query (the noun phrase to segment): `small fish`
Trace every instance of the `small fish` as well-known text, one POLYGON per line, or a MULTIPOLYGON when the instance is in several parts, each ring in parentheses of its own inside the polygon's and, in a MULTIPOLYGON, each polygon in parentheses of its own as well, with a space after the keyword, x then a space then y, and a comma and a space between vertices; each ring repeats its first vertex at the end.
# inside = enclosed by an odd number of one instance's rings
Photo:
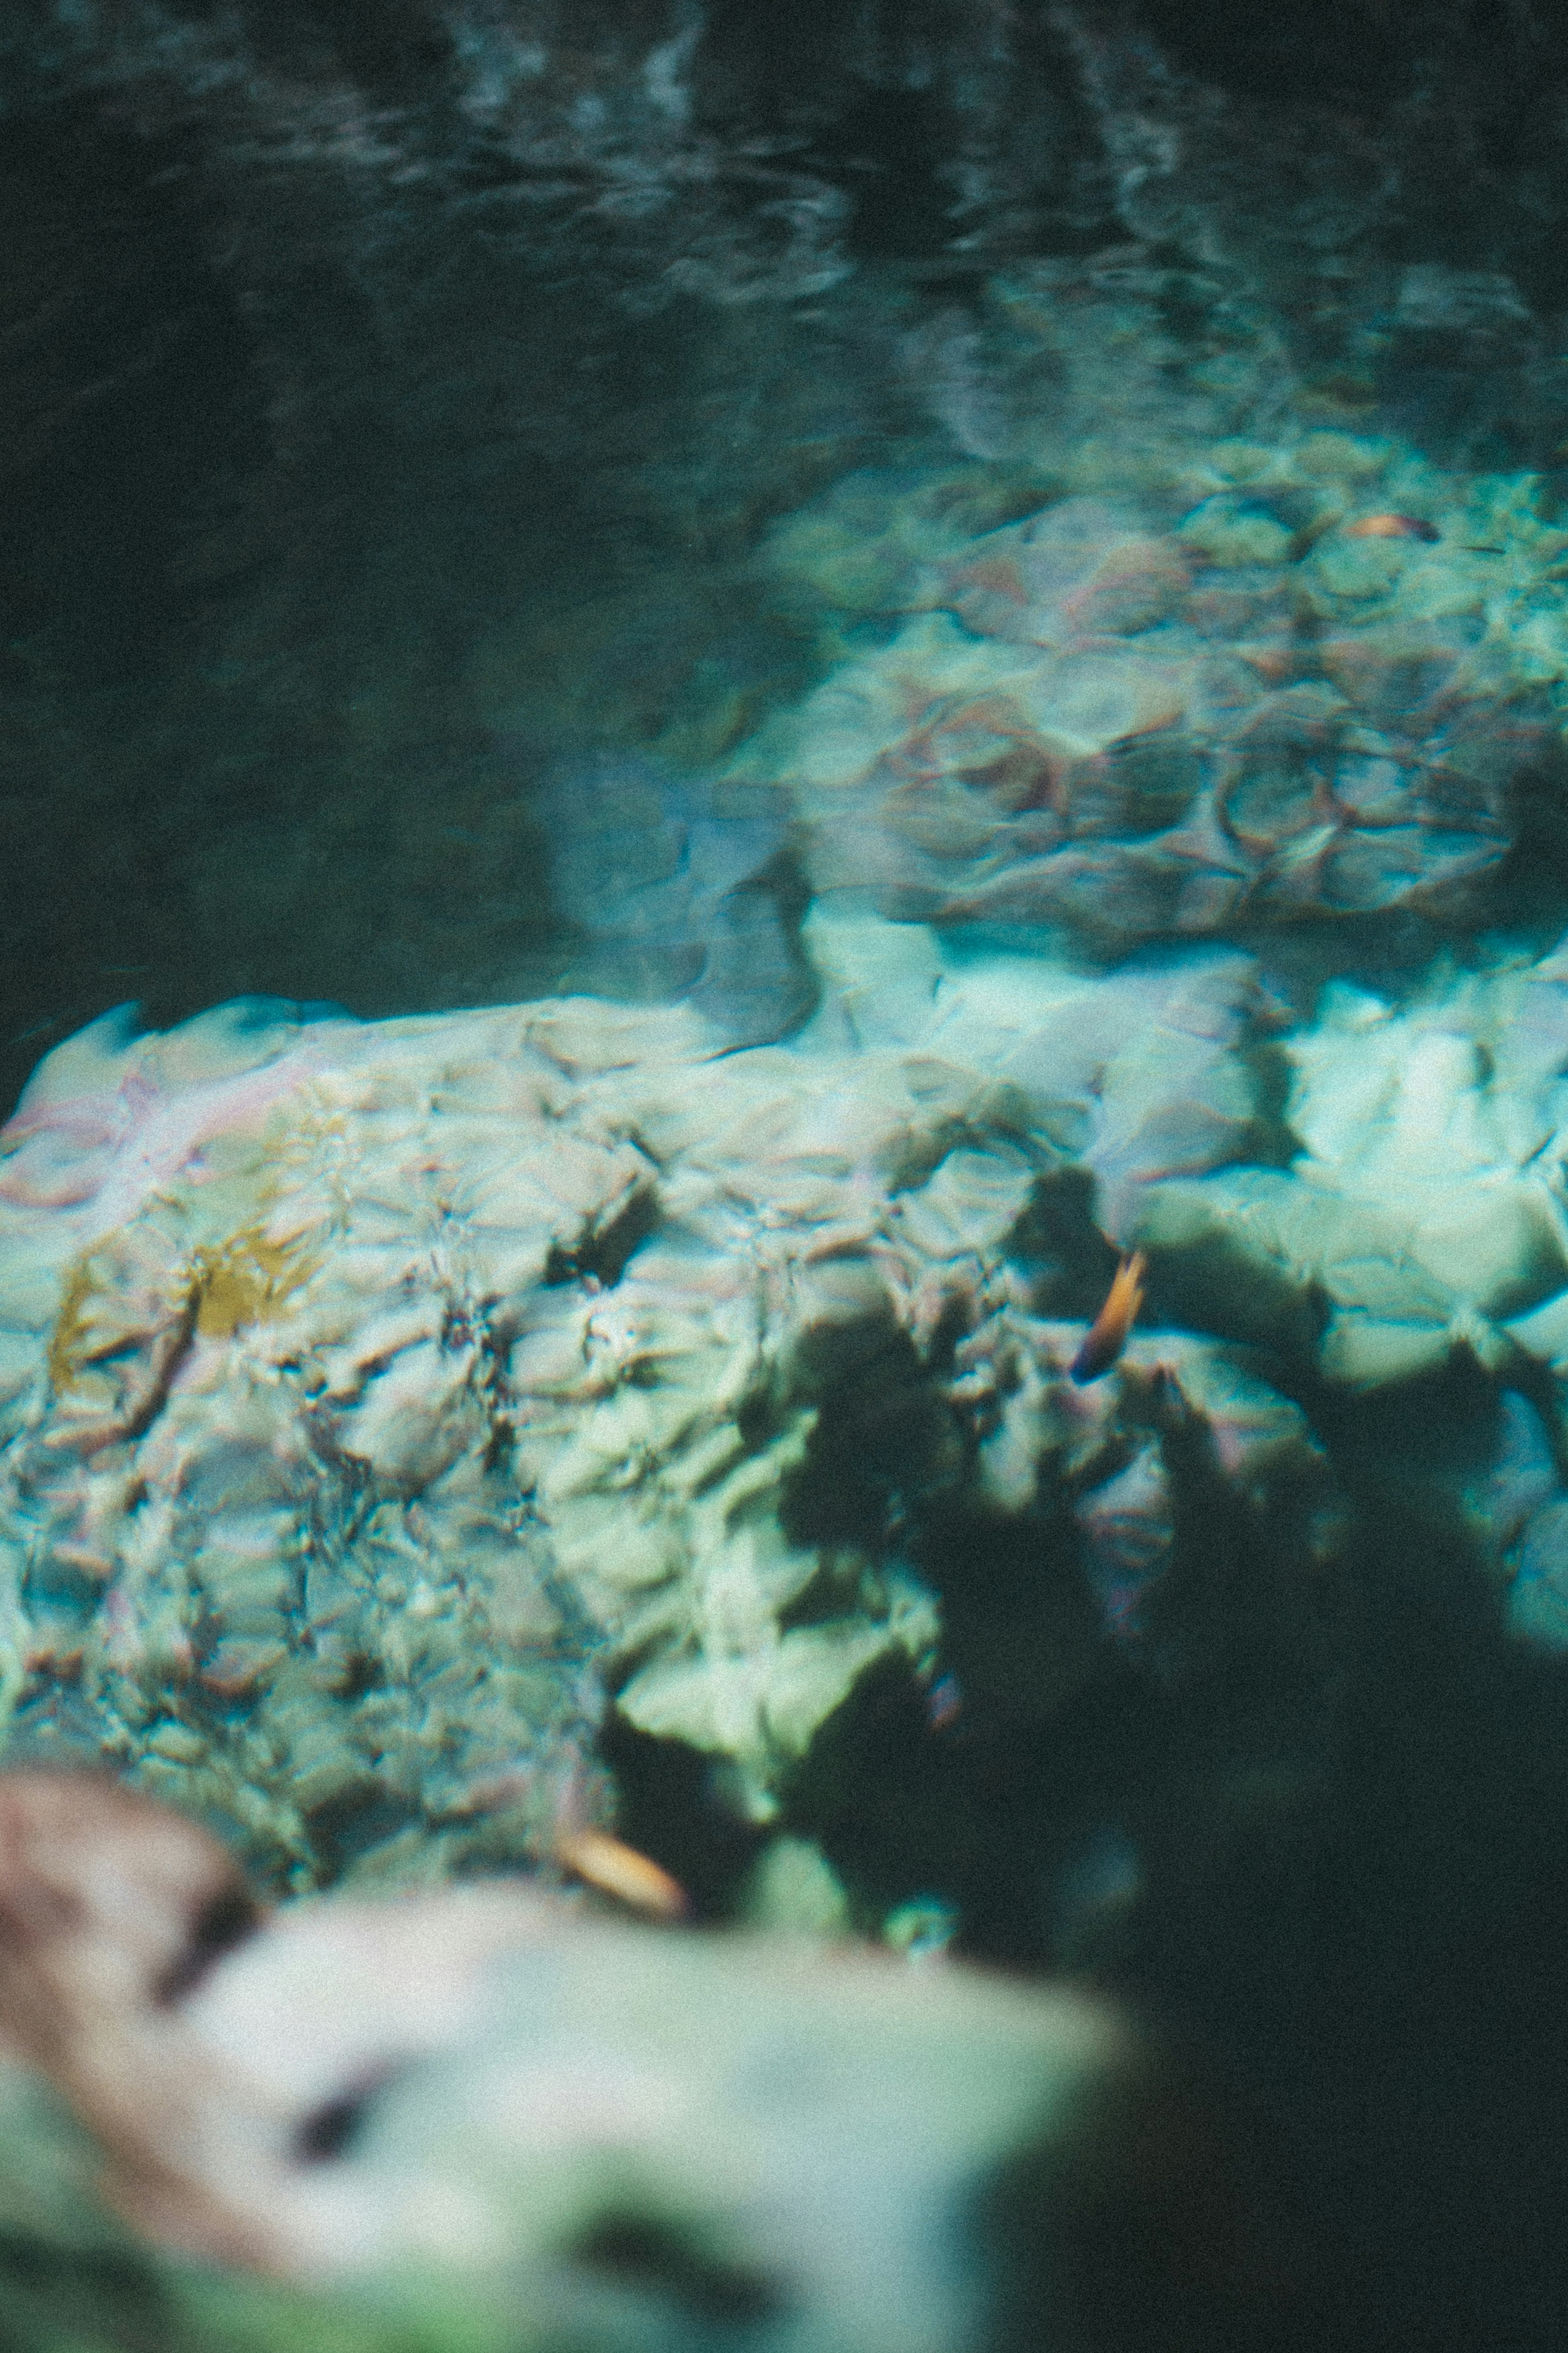
POLYGON ((1104 1303, 1068 1369, 1073 1381, 1082 1384, 1099 1378, 1114 1365, 1127 1340, 1142 1303, 1146 1257, 1141 1250, 1135 1250, 1121 1258, 1104 1303))
POLYGON ((562 1834, 554 1845, 555 1861, 586 1883, 614 1897, 630 1908, 663 1920, 686 1918, 690 1909, 686 1894, 675 1879, 651 1860, 608 1832, 587 1828, 562 1834))
POLYGON ((1398 512, 1380 512, 1344 525, 1346 535, 1355 537, 1410 538, 1429 543, 1438 541, 1441 535, 1436 526, 1425 519, 1398 512))

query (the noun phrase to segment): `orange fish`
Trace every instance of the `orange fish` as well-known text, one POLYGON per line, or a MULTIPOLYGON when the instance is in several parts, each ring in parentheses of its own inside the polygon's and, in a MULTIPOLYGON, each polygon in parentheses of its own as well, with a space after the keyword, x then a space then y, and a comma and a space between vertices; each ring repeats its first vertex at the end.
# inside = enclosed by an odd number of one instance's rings
POLYGON ((1440 537, 1438 528, 1425 519, 1396 512, 1382 512, 1360 519, 1344 526, 1347 536, 1364 537, 1410 538, 1427 543, 1436 542, 1440 537))
POLYGON ((1069 1367, 1070 1378, 1080 1384, 1099 1378, 1113 1366, 1126 1343, 1142 1303, 1146 1257, 1140 1249, 1123 1255, 1111 1282, 1107 1298, 1069 1367))
POLYGON ((606 1831, 587 1828, 562 1834, 554 1844, 555 1860, 581 1880, 634 1909, 658 1918, 673 1920, 686 1917, 690 1908, 685 1892, 674 1878, 650 1859, 606 1831))

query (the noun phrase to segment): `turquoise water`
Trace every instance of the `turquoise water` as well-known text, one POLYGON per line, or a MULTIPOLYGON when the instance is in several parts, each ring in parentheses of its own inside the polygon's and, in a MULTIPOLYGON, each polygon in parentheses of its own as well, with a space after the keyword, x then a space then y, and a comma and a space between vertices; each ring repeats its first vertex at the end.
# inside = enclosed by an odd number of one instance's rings
MULTIPOLYGON (((12 1755, 108 1752, 224 1824, 280 1889, 536 1862, 568 1781, 723 1919, 743 1910, 770 1837, 812 1841, 858 1930, 1096 1980, 1131 2000, 1207 2073, 1279 2254, 1150 2314, 1136 2251, 1108 2343, 1548 2344, 1562 2304, 1559 2006, 1568 1609, 1563 1404, 1565 842, 1564 164, 1539 100, 1545 36, 1524 11, 1325 27, 1321 57, 1245 13, 1201 37, 1150 7, 1137 34, 1079 10, 981 37, 948 16, 787 38, 730 11, 593 16, 571 43, 513 11, 224 20, 36 9, 10 33, 0 216, 3 1092, 116 1005, 140 1011, 24 1103, 10 1265, 58 1282, 37 1333, 16 1309, 7 1531, 38 1656, 15 1692, 12 1755), (487 1483, 458 1494, 341 1419, 310 1466, 314 1567, 268 1599, 258 1528, 308 1505, 239 1472, 191 1405, 177 1536, 154 1558, 28 1448, 19 1397, 141 1446, 169 1298, 210 1350, 327 1282, 328 1250, 301 1214, 283 1245, 243 1152, 213 1220, 176 1181, 113 1231, 73 1226, 79 1164, 122 1148, 48 1106, 177 1104, 309 1051, 343 1123, 408 1116, 400 1152, 492 1114, 463 1047, 381 1049, 369 1025, 581 993, 644 1008, 629 1063, 570 1061, 569 1131, 586 1153, 617 1120, 647 1165, 584 1176, 581 1230, 541 1251, 527 1322, 475 1336, 487 1483), (784 1640, 853 1624, 865 1648, 821 1668, 795 1743, 704 1734, 664 1654, 569 1564, 603 1537, 528 1428, 580 1310, 609 1394, 633 1345, 598 1302, 709 1303, 793 1220, 845 1232, 877 1188, 900 1203, 899 1308, 802 1307, 780 1384, 735 1417, 781 1555, 818 1563, 768 1619, 784 1640), (424 1689, 403 1612, 431 1562, 517 1545, 537 1567, 524 1681, 424 1689), (1151 1259, 1140 1333, 1103 1393, 1067 1371, 1125 1250, 1151 1259), (103 1617, 105 1584, 186 1649, 122 1655, 103 1617), (878 1076, 901 1056, 964 1072, 961 1101, 878 1076), (208 1609, 224 1542, 258 1589, 208 1609), (723 1209, 658 1190, 721 1169, 723 1209), (337 1632, 329 1692, 289 1673, 337 1632), (473 1799, 521 1746, 528 1788, 473 1799), (230 1030, 178 1027, 240 998, 230 1030), (774 1102, 827 1106, 797 1134, 774 1102)), ((287 1134, 302 1199, 334 1148, 320 1105, 287 1134)))

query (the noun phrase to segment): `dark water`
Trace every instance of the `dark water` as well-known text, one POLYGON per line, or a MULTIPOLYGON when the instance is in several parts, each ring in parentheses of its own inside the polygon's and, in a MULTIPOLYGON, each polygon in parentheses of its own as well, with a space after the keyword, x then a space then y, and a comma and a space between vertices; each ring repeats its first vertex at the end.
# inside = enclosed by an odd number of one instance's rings
MULTIPOLYGON (((993 290, 1005 271, 1116 253, 1140 272, 1146 422, 1210 440, 1309 413, 1337 432, 1397 435, 1440 467, 1531 474, 1544 519, 1568 503, 1568 144, 1561 100, 1562 17, 1543 5, 1104 10, 583 7, 566 32, 525 6, 50 7, 33 0, 0 32, 0 1087, 10 1100, 48 1047, 128 997, 158 1027, 237 995, 333 1001, 362 1017, 525 998, 569 981, 649 995, 752 987, 736 1038, 788 1027, 805 1009, 775 895, 745 897, 787 829, 763 809, 721 839, 701 779, 879 626, 826 610, 771 556, 780 523, 855 476, 942 478, 996 522, 1048 502, 1049 471, 1021 456, 1020 418, 1079 398, 1068 362, 1020 330, 993 290), (584 876, 620 828, 626 903, 598 911, 584 876)), ((1457 1373, 1375 1406, 1340 1392, 1304 1398, 1364 1514, 1351 1571, 1304 1647, 1287 1651, 1237 1558, 1198 1668, 1173 1687, 1120 1658, 1063 1709, 986 1672, 1027 1616, 1026 1567, 1000 1532, 934 1525, 924 1541, 971 1696, 962 1736, 937 1746, 904 1686, 877 1694, 812 1759, 795 1816, 868 1901, 931 1885, 958 1905, 969 1950, 1029 1968, 1068 1957, 1136 2000, 1213 2076, 1278 2260, 1148 2307, 1160 2254, 1118 2250, 1107 2344, 1547 2348, 1562 2332, 1568 2171, 1568 1665, 1506 1641, 1476 1562, 1442 1513, 1379 1482, 1394 1420, 1475 1445, 1489 1398, 1457 1373), (1139 1902, 1115 1908, 1118 1840, 1139 1857, 1139 1902)), ((1267 945, 1282 987, 1303 965, 1405 978, 1489 926, 1545 944, 1568 920, 1549 763, 1490 896, 1435 925, 1405 917, 1267 945)), ((703 1801, 696 1767, 621 1735, 628 1821, 717 1907, 750 1851, 703 1801)))

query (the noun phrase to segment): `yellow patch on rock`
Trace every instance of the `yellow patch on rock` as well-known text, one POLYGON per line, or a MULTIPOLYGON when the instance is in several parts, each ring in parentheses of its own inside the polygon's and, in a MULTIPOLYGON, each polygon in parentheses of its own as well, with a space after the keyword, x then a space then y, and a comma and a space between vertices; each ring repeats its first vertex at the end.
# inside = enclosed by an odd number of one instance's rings
POLYGON ((197 1296, 195 1328, 200 1336, 227 1337, 246 1324, 271 1320, 315 1270, 314 1263, 291 1244, 271 1241, 258 1228, 247 1228, 216 1248, 197 1252, 193 1278, 197 1296))
POLYGON ((90 1258, 83 1258, 72 1267, 48 1344, 47 1368, 51 1388, 59 1396, 73 1387, 91 1351, 89 1303, 97 1288, 94 1281, 90 1258))
POLYGON ((59 1398, 79 1389, 84 1377, 95 1365, 150 1347, 162 1333, 194 1316, 194 1330, 202 1336, 227 1337, 247 1324, 270 1320, 315 1270, 315 1262, 294 1244, 272 1241, 258 1228, 247 1227, 221 1243, 170 1258, 162 1268, 149 1266, 146 1252, 121 1248, 122 1237, 110 1238, 82 1256, 68 1271, 48 1347, 47 1363, 51 1387, 59 1398))

